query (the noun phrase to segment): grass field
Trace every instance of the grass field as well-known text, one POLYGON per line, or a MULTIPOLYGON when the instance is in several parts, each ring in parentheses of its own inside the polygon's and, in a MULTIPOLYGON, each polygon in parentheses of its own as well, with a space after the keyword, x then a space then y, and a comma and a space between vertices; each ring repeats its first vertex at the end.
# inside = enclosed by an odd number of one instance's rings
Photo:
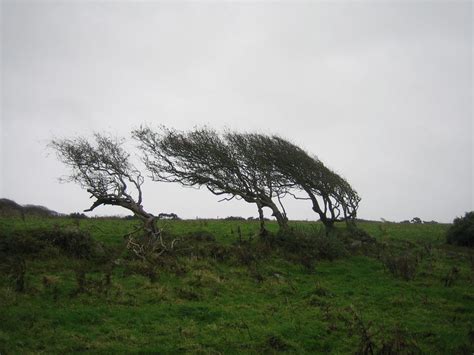
MULTIPOLYGON (((34 250, 16 252, 10 247, 0 262, 0 353, 64 353, 82 351, 97 353, 137 352, 218 354, 223 353, 386 353, 472 354, 474 350, 474 254, 472 249, 445 245, 444 236, 448 225, 426 224, 362 223, 358 225, 377 240, 369 243, 349 238, 325 242, 321 226, 315 223, 293 222, 292 227, 306 236, 317 235, 318 257, 312 257, 288 238, 262 240, 256 236, 259 223, 244 221, 166 221, 161 225, 169 234, 179 238, 176 255, 164 255, 152 276, 146 266, 125 250, 123 236, 135 228, 137 221, 114 219, 94 219, 74 220, 66 218, 36 219, 0 219, 0 238, 11 241, 39 228, 50 230, 78 229, 89 232, 97 243, 94 253, 100 257, 75 257, 54 246, 40 246, 34 250)), ((276 233, 277 226, 269 222, 268 229, 276 233)), ((337 227, 344 232, 344 226, 337 227)))

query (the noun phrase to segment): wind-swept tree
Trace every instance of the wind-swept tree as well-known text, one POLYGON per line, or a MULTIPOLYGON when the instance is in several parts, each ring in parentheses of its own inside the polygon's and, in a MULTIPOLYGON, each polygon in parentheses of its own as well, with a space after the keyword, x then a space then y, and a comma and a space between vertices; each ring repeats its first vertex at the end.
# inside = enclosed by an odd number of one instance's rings
POLYGON ((286 227, 287 221, 286 211, 282 202, 282 198, 287 194, 287 188, 281 182, 281 174, 277 171, 275 166, 268 156, 268 152, 264 148, 261 143, 261 135, 235 132, 227 132, 224 136, 227 144, 234 153, 234 157, 242 170, 250 176, 249 180, 259 197, 257 204, 261 223, 263 223, 263 218, 262 207, 267 207, 272 210, 272 214, 277 220, 281 226, 286 227))
POLYGON ((124 140, 96 133, 91 140, 81 137, 66 139, 55 139, 50 142, 49 146, 54 149, 59 160, 70 168, 70 174, 61 180, 76 183, 89 192, 94 201, 92 205, 83 212, 91 211, 102 205, 120 206, 130 211, 142 221, 146 236, 146 241, 139 242, 129 236, 129 246, 142 257, 146 253, 151 253, 158 249, 162 251, 166 249, 162 241, 159 229, 156 224, 156 217, 143 209, 142 202, 142 186, 144 179, 140 172, 130 161, 130 154, 123 148, 124 140))
POLYGON ((355 219, 360 198, 357 193, 346 180, 328 168, 316 157, 312 156, 296 145, 280 137, 260 135, 260 150, 267 152, 266 156, 279 176, 277 180, 286 188, 288 193, 299 199, 306 199, 311 201, 313 211, 317 213, 321 221, 327 228, 331 228, 336 221, 349 221, 355 219), (305 193, 307 197, 298 197, 297 190, 305 193))
POLYGON ((263 233, 263 207, 270 208, 280 227, 285 229, 287 225, 287 218, 285 212, 281 211, 274 199, 278 199, 285 193, 280 184, 275 180, 274 171, 268 161, 251 141, 251 136, 232 133, 220 135, 214 130, 206 128, 197 129, 187 132, 183 132, 162 127, 160 131, 155 131, 147 127, 135 130, 132 135, 139 142, 144 154, 144 162, 154 181, 177 182, 185 186, 205 186, 212 194, 228 196, 223 199, 228 200, 235 198, 256 204, 259 212, 263 233))

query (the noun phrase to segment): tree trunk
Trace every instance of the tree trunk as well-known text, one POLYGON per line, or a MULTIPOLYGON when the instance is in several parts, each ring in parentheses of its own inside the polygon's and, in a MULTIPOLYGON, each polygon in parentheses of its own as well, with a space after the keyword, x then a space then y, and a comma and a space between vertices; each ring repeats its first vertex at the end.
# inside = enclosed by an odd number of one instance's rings
POLYGON ((276 219, 280 229, 287 229, 288 227, 288 220, 286 216, 282 214, 276 205, 272 202, 266 202, 268 203, 264 204, 272 210, 272 214, 276 219))
POLYGON ((156 224, 157 217, 145 211, 142 206, 134 202, 128 202, 120 204, 120 205, 134 213, 135 216, 139 218, 142 222, 145 230, 149 235, 149 236, 154 237, 158 236, 160 232, 156 224))
POLYGON ((264 236, 267 235, 267 231, 265 228, 265 223, 263 211, 262 206, 260 203, 257 203, 258 213, 259 213, 260 229, 259 234, 260 236, 264 236))
POLYGON ((335 229, 334 224, 334 220, 325 218, 324 221, 322 218, 321 220, 325 227, 326 236, 328 237, 332 235, 335 229))
POLYGON ((316 197, 312 192, 312 191, 308 189, 304 189, 310 198, 312 202, 312 207, 313 211, 317 213, 319 216, 321 221, 325 227, 327 237, 331 234, 334 229, 334 219, 328 218, 319 205, 318 201, 316 197))

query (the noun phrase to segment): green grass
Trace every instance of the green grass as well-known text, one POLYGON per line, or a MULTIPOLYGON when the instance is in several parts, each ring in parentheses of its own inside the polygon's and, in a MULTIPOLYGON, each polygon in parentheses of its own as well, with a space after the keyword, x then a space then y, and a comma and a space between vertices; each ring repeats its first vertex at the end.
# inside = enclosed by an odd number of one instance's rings
MULTIPOLYGON (((178 353, 182 352, 207 354, 222 353, 355 353, 364 345, 362 331, 367 331, 376 349, 399 343, 402 352, 419 351, 426 353, 471 353, 474 349, 474 278, 473 251, 466 248, 447 246, 443 242, 447 225, 426 225, 366 223, 359 225, 376 238, 385 253, 420 255, 416 277, 407 281, 391 274, 377 255, 357 250, 333 261, 318 260, 313 271, 279 253, 269 251, 259 254, 256 264, 245 265, 232 259, 220 261, 210 257, 180 256, 177 263, 181 272, 165 267, 158 269, 158 280, 154 282, 133 269, 122 255, 114 265, 110 285, 104 286, 105 270, 98 264, 73 259, 60 253, 42 254, 26 258, 26 292, 16 292, 9 270, 5 267, 0 275, 0 353, 61 353, 84 351, 95 353, 141 352, 178 353), (77 293, 76 271, 81 268, 88 270, 86 292, 77 293), (455 266, 459 274, 447 288, 444 279, 455 266), (55 281, 50 287, 43 283, 44 275, 55 281)), ((167 221, 162 226, 176 236, 183 236, 191 232, 204 230, 214 234, 219 245, 233 246, 239 239, 252 240, 251 250, 258 250, 258 222, 236 221, 202 221, 167 221)), ((112 219, 88 220, 79 221, 79 228, 89 231, 95 239, 115 249, 123 245, 123 236, 134 229, 137 222, 112 219)), ((0 238, 19 230, 24 232, 39 227, 50 228, 55 224, 62 228, 76 224, 72 219, 27 219, 23 221, 19 219, 0 219, 0 238)), ((314 224, 307 222, 293 222, 300 228, 314 228, 314 224)), ((277 231, 277 225, 269 222, 269 230, 277 231)))

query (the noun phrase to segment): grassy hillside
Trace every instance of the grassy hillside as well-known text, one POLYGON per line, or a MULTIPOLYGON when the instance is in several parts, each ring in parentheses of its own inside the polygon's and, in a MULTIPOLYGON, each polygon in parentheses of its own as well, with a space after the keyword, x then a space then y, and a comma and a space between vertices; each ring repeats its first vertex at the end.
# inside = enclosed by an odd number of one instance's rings
MULTIPOLYGON (((364 223, 359 226, 377 240, 372 240, 362 233, 354 235, 338 225, 339 234, 327 239, 320 225, 307 222, 294 223, 288 235, 271 235, 264 240, 256 236, 259 223, 244 221, 167 221, 161 223, 169 238, 179 238, 175 253, 161 257, 153 270, 125 249, 123 236, 133 230, 138 222, 115 219, 92 219, 76 220, 64 218, 34 219, 0 218, 0 253, 4 253, 0 266, 0 353, 60 353, 76 351, 100 352, 221 353, 371 353, 471 353, 474 349, 474 255, 472 249, 444 245, 444 236, 447 226, 439 224, 419 224, 364 223), (77 244, 65 245, 64 239, 47 237, 53 235, 66 235, 77 244), (86 254, 74 255, 78 250, 84 250, 86 254)), ((276 233, 277 226, 270 222, 269 229, 276 233)))

